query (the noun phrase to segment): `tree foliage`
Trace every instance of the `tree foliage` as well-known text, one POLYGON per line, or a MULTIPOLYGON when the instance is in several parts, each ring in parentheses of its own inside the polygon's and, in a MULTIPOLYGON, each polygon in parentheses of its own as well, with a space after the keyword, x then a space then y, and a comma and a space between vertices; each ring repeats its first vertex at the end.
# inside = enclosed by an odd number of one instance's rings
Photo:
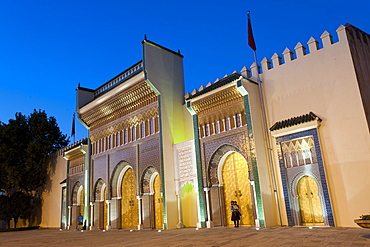
MULTIPOLYGON (((22 218, 30 215, 26 212, 27 207, 34 205, 33 201, 37 201, 35 197, 46 181, 49 155, 54 152, 67 145, 69 141, 66 135, 62 134, 54 117, 48 117, 45 111, 40 110, 38 111, 34 110, 28 117, 20 113, 16 114, 15 119, 10 119, 8 123, 0 122, 0 194, 11 199, 7 202, 4 198, 1 202, 12 204, 13 210, 12 218, 17 216, 22 218)), ((0 216, 2 216, 6 210, 0 211, 0 216)))

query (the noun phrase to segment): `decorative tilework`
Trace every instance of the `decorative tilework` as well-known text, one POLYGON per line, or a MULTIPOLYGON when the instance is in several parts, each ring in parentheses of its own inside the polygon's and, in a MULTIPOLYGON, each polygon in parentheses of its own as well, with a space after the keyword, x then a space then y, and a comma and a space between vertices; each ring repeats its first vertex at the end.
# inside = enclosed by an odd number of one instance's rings
MULTIPOLYGON (((254 142, 251 118, 250 113, 249 100, 248 96, 244 96, 244 106, 246 114, 246 126, 226 131, 208 137, 202 138, 199 142, 197 130, 196 132, 195 141, 200 143, 200 147, 201 169, 202 173, 198 175, 198 180, 201 174, 203 181, 203 183, 209 186, 219 182, 217 175, 217 168, 220 160, 227 152, 234 151, 239 153, 247 160, 249 175, 251 180, 254 180, 255 184, 256 198, 257 205, 256 206, 257 216, 260 222, 259 222, 262 227, 265 225, 262 198, 260 190, 259 178, 255 151, 254 146, 254 142)), ((195 122, 193 126, 198 126, 195 122)))
POLYGON ((254 141, 253 128, 251 116, 251 112, 249 100, 249 96, 245 94, 244 99, 244 104, 246 116, 246 121, 248 128, 248 142, 250 145, 249 150, 250 148, 250 157, 252 164, 254 180, 255 180, 255 189, 257 205, 257 218, 258 216, 260 226, 263 227, 265 226, 265 222, 263 205, 261 192, 258 172, 256 155, 254 141))
POLYGON ((246 131, 246 126, 241 128, 232 130, 218 134, 212 136, 208 138, 204 138, 200 141, 201 145, 202 162, 203 180, 204 184, 208 184, 211 182, 207 179, 208 171, 212 172, 218 165, 219 161, 226 152, 233 151, 241 153, 250 165, 250 161, 248 153, 248 146, 246 131), (230 148, 225 148, 227 146, 230 148))
POLYGON ((150 166, 144 172, 141 181, 141 193, 150 193, 150 180, 152 176, 155 172, 157 172, 155 168, 150 166))
MULTIPOLYGON (((196 160, 196 170, 198 182, 198 188, 199 206, 200 210, 199 215, 200 215, 200 219, 199 219, 202 226, 203 227, 207 226, 206 225, 206 210, 204 196, 202 174, 204 174, 204 172, 202 172, 202 167, 201 158, 200 147, 199 134, 198 130, 196 126, 198 126, 198 120, 197 115, 193 115, 193 119, 194 139, 195 152, 196 160)), ((210 220, 212 219, 207 219, 210 220)))
POLYGON ((147 167, 151 166, 155 168, 158 172, 159 173, 161 173, 160 156, 160 143, 159 138, 156 138, 140 144, 139 145, 139 154, 138 152, 139 160, 139 174, 141 175, 147 167))
MULTIPOLYGON (((317 129, 311 129, 304 131, 295 133, 283 136, 276 138, 276 142, 280 169, 284 195, 288 221, 289 226, 294 226, 294 216, 292 211, 294 206, 290 199, 292 191, 295 188, 290 188, 289 181, 292 181, 292 179, 288 179, 287 169, 285 167, 284 159, 282 154, 281 147, 281 143, 291 140, 301 138, 307 136, 313 136, 314 141, 317 160, 317 173, 314 168, 309 172, 307 172, 307 169, 296 169, 295 174, 306 174, 310 176, 317 177, 322 192, 322 196, 324 201, 325 209, 327 217, 327 222, 330 226, 334 226, 334 219, 331 204, 326 177, 324 166, 318 134, 317 129)), ((293 176, 292 173, 289 177, 293 176)))

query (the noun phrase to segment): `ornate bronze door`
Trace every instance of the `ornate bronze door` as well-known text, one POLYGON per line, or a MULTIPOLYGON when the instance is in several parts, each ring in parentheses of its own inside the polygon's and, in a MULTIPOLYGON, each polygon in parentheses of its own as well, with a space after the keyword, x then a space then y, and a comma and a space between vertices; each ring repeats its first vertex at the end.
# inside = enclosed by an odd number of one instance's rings
POLYGON ((108 224, 108 205, 106 201, 106 188, 104 188, 104 193, 103 191, 104 195, 103 193, 104 197, 103 208, 103 227, 105 230, 108 224))
POLYGON ((241 154, 237 153, 231 153, 226 159, 222 169, 222 175, 224 186, 224 204, 226 219, 226 225, 230 226, 234 224, 231 220, 231 212, 230 207, 231 201, 237 201, 242 215, 240 225, 254 225, 254 221, 252 203, 252 198, 250 188, 250 183, 248 179, 248 167, 247 162, 241 154))
POLYGON ((136 181, 133 169, 128 169, 125 174, 122 181, 122 193, 121 208, 122 224, 122 228, 126 229, 137 228, 138 224, 138 208, 136 196, 136 181))
POLYGON ((79 207, 79 215, 80 213, 83 217, 84 215, 84 189, 82 189, 80 193, 80 199, 79 197, 80 202, 79 207))
POLYGON ((324 225, 323 211, 322 210, 321 201, 319 195, 319 190, 316 182, 312 178, 308 176, 303 176, 299 181, 297 185, 297 192, 301 218, 301 225, 324 225))
POLYGON ((161 192, 161 183, 159 175, 157 175, 154 180, 154 203, 155 221, 155 228, 163 228, 163 202, 161 192))

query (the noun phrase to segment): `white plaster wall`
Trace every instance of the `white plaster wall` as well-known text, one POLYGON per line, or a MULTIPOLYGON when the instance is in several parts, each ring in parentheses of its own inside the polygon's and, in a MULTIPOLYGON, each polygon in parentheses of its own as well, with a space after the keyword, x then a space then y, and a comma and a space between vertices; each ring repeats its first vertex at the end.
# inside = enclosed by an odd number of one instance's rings
POLYGON ((45 228, 60 228, 61 220, 61 209, 62 189, 62 185, 59 183, 66 179, 67 162, 62 155, 58 155, 56 159, 55 171, 51 174, 50 179, 47 183, 48 190, 43 193, 43 200, 42 215, 40 227, 45 228))
POLYGON ((324 161, 336 226, 355 226, 352 220, 363 214, 369 212, 370 199, 367 195, 370 184, 370 138, 353 65, 344 27, 338 28, 339 42, 330 45, 328 36, 323 39, 324 47, 318 50, 314 49, 308 54, 291 61, 285 61, 285 64, 279 65, 275 64, 275 68, 267 70, 265 65, 261 78, 263 82, 270 128, 275 122, 309 113, 311 111, 323 119, 319 132, 324 161))
POLYGON ((243 85, 248 93, 249 99, 254 140, 255 144, 255 150, 261 191, 265 221, 266 227, 278 225, 278 213, 273 193, 273 183, 271 179, 271 168, 268 161, 268 156, 267 149, 265 132, 263 122, 261 107, 261 103, 259 95, 258 85, 250 82, 246 80, 243 80, 243 85))
POLYGON ((183 116, 184 90, 184 81, 182 55, 175 53, 148 41, 143 41, 143 54, 144 68, 146 72, 146 78, 147 83, 154 87, 159 95, 161 130, 160 129, 162 144, 165 196, 165 200, 166 206, 165 213, 167 220, 167 228, 170 229, 176 228, 178 216, 177 207, 177 201, 175 191, 175 172, 173 164, 173 144, 181 142, 185 140, 185 133, 183 116))

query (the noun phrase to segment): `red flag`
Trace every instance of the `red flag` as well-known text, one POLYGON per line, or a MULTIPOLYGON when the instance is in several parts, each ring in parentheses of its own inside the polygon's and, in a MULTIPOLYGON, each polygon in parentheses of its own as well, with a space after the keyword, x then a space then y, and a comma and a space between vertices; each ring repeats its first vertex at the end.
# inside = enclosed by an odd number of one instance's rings
POLYGON ((71 137, 75 135, 75 112, 73 115, 72 126, 71 137))
POLYGON ((247 14, 248 12, 248 45, 255 51, 256 51, 256 47, 253 35, 251 23, 250 17, 250 13, 248 10, 247 14))

